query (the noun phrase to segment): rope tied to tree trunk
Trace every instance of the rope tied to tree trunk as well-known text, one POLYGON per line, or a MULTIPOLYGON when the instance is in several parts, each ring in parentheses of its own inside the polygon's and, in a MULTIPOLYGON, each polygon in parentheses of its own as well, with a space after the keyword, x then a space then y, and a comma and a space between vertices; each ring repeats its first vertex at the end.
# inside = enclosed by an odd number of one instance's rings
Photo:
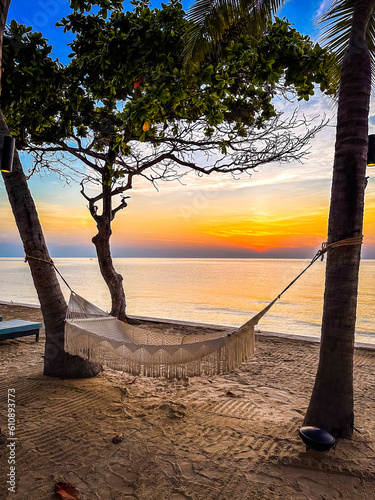
POLYGON ((292 281, 289 284, 277 297, 276 300, 278 300, 312 265, 320 258, 323 262, 324 258, 324 255, 329 249, 337 247, 353 245, 361 245, 363 242, 363 235, 351 237, 328 244, 327 242, 323 242, 320 250, 316 254, 313 258, 308 266, 292 281))
POLYGON ((324 252, 325 254, 328 250, 328 249, 337 247, 353 245, 361 245, 363 242, 363 235, 359 235, 361 236, 357 236, 336 241, 329 244, 327 243, 323 243, 320 251, 322 256, 322 260, 323 260, 324 252))
POLYGON ((30 258, 32 259, 41 261, 49 264, 53 266, 55 270, 61 278, 70 291, 74 293, 74 292, 67 282, 61 274, 55 265, 52 259, 50 260, 48 260, 32 256, 26 255, 25 258, 25 262, 27 262, 30 258))

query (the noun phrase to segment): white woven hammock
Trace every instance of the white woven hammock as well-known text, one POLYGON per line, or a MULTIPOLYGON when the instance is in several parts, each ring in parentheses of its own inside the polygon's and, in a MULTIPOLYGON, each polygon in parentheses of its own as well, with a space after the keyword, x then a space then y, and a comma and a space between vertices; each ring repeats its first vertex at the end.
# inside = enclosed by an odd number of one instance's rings
POLYGON ((160 332, 150 326, 140 328, 123 322, 111 316, 72 291, 69 302, 65 326, 65 351, 82 357, 88 360, 136 375, 143 375, 155 377, 178 378, 189 376, 212 375, 230 371, 237 367, 254 352, 254 327, 274 303, 276 299, 242 326, 230 332, 220 332, 186 335, 178 333, 160 332))

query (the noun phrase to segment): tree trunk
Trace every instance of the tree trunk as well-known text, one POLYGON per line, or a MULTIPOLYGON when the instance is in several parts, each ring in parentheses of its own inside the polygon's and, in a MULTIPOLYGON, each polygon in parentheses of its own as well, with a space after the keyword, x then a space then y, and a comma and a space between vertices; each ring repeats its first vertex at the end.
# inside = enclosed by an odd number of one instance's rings
MULTIPOLYGON (((2 44, 4 31, 7 18, 8 10, 9 10, 10 0, 0 0, 0 41, 1 39, 0 48, 0 77, 1 79, 2 67, 1 63, 2 59, 2 44)), ((0 87, 0 94, 1 92, 1 85, 0 87)))
MULTIPOLYGON (((341 81, 338 106, 337 129, 328 231, 328 244, 348 238, 362 235, 364 207, 364 195, 366 184, 366 166, 367 160, 369 103, 371 88, 371 63, 366 41, 366 29, 375 7, 375 0, 357 0, 355 4, 349 45, 342 64, 341 81)), ((320 355, 319 364, 312 395, 305 419, 305 425, 314 425, 324 428, 335 436, 348 438, 353 434, 354 420, 353 389, 353 361, 358 283, 361 248, 361 244, 330 248, 327 253, 326 274, 320 355)))
POLYGON ((92 239, 96 249, 100 270, 103 277, 109 289, 111 297, 112 307, 110 314, 115 317, 121 320, 127 321, 126 312, 126 301, 123 286, 123 277, 116 272, 113 263, 110 246, 110 237, 112 233, 111 227, 112 213, 112 205, 111 190, 110 186, 106 185, 103 179, 103 192, 104 194, 102 215, 96 215, 95 218, 97 225, 98 233, 92 239))
MULTIPOLYGON (((90 363, 77 356, 72 356, 64 351, 64 323, 67 305, 62 293, 53 266, 45 261, 51 261, 46 244, 36 208, 27 183, 17 151, 15 151, 12 173, 2 173, 9 200, 23 244, 26 256, 35 257, 44 261, 33 258, 28 259, 33 280, 41 306, 46 334, 46 339, 44 359, 44 374, 51 377, 70 378, 83 378, 97 375, 101 369, 100 365, 90 363)), ((3 116, 0 110, 0 137, 10 135, 3 116)))

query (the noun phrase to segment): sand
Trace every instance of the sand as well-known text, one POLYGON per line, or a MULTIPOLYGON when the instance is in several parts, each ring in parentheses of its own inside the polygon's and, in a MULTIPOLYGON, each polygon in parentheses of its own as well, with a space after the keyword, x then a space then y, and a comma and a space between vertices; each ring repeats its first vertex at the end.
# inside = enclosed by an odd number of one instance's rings
MULTIPOLYGON (((40 342, 36 343, 33 336, 0 343, 0 425, 2 432, 0 443, 0 497, 21 500, 48 500, 54 498, 54 484, 59 481, 71 482, 79 489, 82 499, 119 500, 131 499, 156 500, 329 499, 375 499, 375 350, 355 349, 355 431, 352 440, 339 440, 335 448, 325 453, 307 450, 298 436, 312 389, 318 358, 319 344, 257 335, 256 354, 232 373, 208 378, 195 377, 181 381, 133 377, 124 373, 106 370, 94 379, 63 381, 42 376, 44 335, 43 330, 40 342), (16 474, 17 480, 16 493, 7 494, 5 482, 8 465, 6 397, 9 388, 15 388, 17 417, 16 474), (124 438, 117 445, 111 441, 118 434, 124 438)), ((42 320, 40 309, 0 305, 0 313, 5 320, 15 318, 42 320)))

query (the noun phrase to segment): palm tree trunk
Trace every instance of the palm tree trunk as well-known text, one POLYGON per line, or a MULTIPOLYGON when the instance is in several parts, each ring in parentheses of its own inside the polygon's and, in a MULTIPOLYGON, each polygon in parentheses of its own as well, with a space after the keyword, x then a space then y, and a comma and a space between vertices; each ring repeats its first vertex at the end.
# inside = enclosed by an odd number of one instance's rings
MULTIPOLYGON (((0 48, 0 78, 1 76, 2 68, 1 64, 2 56, 2 43, 5 26, 10 3, 10 0, 0 0, 0 41, 1 39, 0 48)), ((1 92, 1 87, 0 89, 0 94, 1 92)))
POLYGON ((102 215, 95 215, 95 219, 97 224, 98 233, 92 239, 96 249, 100 270, 103 277, 110 291, 112 307, 110 314, 118 319, 127 321, 126 312, 126 302, 123 284, 123 278, 115 269, 113 263, 110 246, 112 211, 111 187, 107 185, 103 178, 103 208, 102 215))
MULTIPOLYGON (((364 198, 366 183, 366 165, 367 161, 369 104, 371 88, 371 64, 369 52, 366 42, 366 29, 375 7, 375 0, 357 0, 355 4, 349 45, 342 64, 341 81, 338 106, 337 129, 328 231, 328 244, 351 237, 361 237, 363 228, 364 198)), ((353 434, 354 418, 353 389, 353 362, 358 282, 361 248, 360 244, 328 249, 326 274, 320 355, 319 364, 312 395, 305 419, 305 425, 314 425, 324 428, 337 437, 349 437, 353 434)))
MULTIPOLYGON (((13 169, 11 173, 2 173, 9 200, 22 241, 26 255, 31 257, 28 261, 35 286, 41 306, 46 334, 46 339, 44 359, 44 374, 51 377, 70 378, 83 378, 97 375, 101 369, 100 365, 93 364, 77 356, 72 356, 64 351, 64 323, 67 305, 60 288, 54 268, 48 263, 51 259, 47 248, 34 201, 28 188, 27 182, 17 151, 14 157, 13 169)), ((0 110, 0 137, 10 135, 3 116, 0 110)))

